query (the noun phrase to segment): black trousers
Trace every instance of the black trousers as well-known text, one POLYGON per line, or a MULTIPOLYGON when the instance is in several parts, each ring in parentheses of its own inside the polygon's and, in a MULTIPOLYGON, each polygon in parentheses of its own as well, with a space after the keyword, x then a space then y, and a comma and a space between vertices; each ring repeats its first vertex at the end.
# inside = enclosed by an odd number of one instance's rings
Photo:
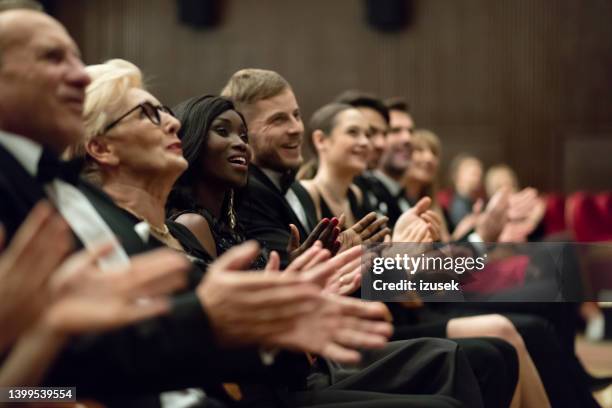
MULTIPOLYGON (((479 338, 453 339, 463 350, 477 379, 485 407, 508 407, 512 400, 518 379, 518 358, 514 347, 500 338, 479 338)), ((404 321, 404 324, 396 325, 393 339, 398 340, 426 336, 446 337, 446 326, 449 319, 436 314, 434 318, 424 323, 414 319, 408 324, 409 316, 398 316, 396 321, 404 321)), ((391 306, 395 316, 401 313, 409 314, 413 311, 391 306)), ((434 314, 426 313, 428 317, 434 316, 434 314)))
POLYGON ((442 339, 425 338, 392 342, 382 350, 364 352, 363 362, 357 366, 341 366, 326 362, 326 367, 320 367, 309 379, 308 390, 292 393, 288 402, 288 406, 311 407, 343 406, 372 407, 453 407, 462 406, 472 408, 483 407, 478 382, 462 349, 456 342, 442 339))

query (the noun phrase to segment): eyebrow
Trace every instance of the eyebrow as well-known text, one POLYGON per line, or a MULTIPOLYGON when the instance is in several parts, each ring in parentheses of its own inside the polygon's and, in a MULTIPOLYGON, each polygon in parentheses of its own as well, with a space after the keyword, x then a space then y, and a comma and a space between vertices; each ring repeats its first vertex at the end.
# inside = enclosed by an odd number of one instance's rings
POLYGON ((231 124, 231 120, 230 120, 226 118, 220 118, 218 117, 214 119, 213 124, 217 123, 218 122, 222 122, 226 124, 231 124))
POLYGON ((277 118, 279 118, 283 116, 288 116, 288 114, 286 112, 282 111, 277 111, 272 114, 266 119, 266 122, 268 122, 277 118))

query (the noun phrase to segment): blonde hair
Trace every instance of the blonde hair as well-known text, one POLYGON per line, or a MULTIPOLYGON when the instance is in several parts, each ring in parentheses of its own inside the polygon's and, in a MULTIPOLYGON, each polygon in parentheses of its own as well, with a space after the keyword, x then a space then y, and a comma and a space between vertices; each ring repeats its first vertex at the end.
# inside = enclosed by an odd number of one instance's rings
POLYGON ((499 187, 497 178, 499 174, 507 174, 511 180, 512 186, 515 190, 518 190, 519 186, 518 178, 515 172, 509 165, 502 163, 493 166, 488 169, 486 173, 484 178, 485 190, 489 198, 496 192, 499 187))
POLYGON ((99 168, 94 160, 88 156, 85 146, 93 139, 103 134, 106 126, 119 115, 124 107, 125 96, 130 89, 135 88, 144 89, 142 74, 137 66, 123 59, 113 59, 101 64, 87 66, 86 70, 91 78, 91 82, 86 89, 86 94, 83 111, 85 131, 84 137, 79 143, 69 147, 65 154, 68 159, 80 157, 86 159, 84 175, 91 180, 95 181, 99 168))
MULTIPOLYGON (((411 141, 413 146, 422 145, 431 150, 436 157, 441 158, 441 142, 438 136, 430 130, 424 129, 416 129, 413 133, 411 141)), ((437 183, 438 173, 430 185, 426 186, 421 192, 421 197, 415 197, 417 200, 424 196, 429 196, 432 200, 433 205, 437 205, 437 200, 436 196, 438 188, 437 183)))
POLYGON ((238 108, 242 105, 249 105, 265 99, 273 97, 290 88, 289 84, 281 75, 274 71, 261 69, 248 68, 237 71, 233 74, 221 92, 221 96, 231 99, 238 108))

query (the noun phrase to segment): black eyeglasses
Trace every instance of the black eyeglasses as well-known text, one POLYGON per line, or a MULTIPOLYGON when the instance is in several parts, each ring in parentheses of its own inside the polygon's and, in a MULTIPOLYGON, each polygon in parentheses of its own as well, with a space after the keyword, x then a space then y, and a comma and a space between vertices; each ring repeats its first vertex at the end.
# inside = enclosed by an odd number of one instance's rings
POLYGON ((129 115, 135 111, 139 109, 143 112, 152 123, 159 126, 161 123, 161 117, 160 112, 164 112, 174 117, 176 117, 170 108, 166 106, 162 105, 154 105, 150 102, 147 101, 139 104, 109 124, 104 128, 103 133, 105 133, 115 126, 122 120, 129 115))

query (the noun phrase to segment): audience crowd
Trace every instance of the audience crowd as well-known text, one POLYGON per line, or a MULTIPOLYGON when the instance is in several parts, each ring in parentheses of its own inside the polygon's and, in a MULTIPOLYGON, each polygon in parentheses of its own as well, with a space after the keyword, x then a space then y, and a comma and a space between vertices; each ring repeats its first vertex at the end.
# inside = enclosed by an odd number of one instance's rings
MULTIPOLYGON (((416 127, 407 103, 399 97, 385 100, 360 91, 347 91, 320 107, 307 121, 302 117, 298 96, 279 72, 247 68, 231 74, 223 90, 194 95, 170 109, 145 87, 142 70, 121 58, 84 67, 77 45, 59 22, 38 10, 14 9, 0 12, 0 242, 0 352, 0 386, 73 386, 83 406, 134 407, 597 407, 591 391, 608 383, 590 375, 575 356, 574 343, 580 304, 573 302, 514 302, 503 296, 494 302, 427 302, 415 295, 409 301, 383 303, 359 299, 366 248, 405 241, 477 254, 483 244, 522 243, 545 239, 547 203, 535 188, 522 188, 513 170, 503 163, 487 170, 476 156, 460 154, 450 164, 453 191, 439 189, 443 146, 438 135, 416 127), (303 160, 303 147, 311 147, 312 160, 303 160)), ((543 267, 535 253, 520 258, 523 283, 543 267)))

